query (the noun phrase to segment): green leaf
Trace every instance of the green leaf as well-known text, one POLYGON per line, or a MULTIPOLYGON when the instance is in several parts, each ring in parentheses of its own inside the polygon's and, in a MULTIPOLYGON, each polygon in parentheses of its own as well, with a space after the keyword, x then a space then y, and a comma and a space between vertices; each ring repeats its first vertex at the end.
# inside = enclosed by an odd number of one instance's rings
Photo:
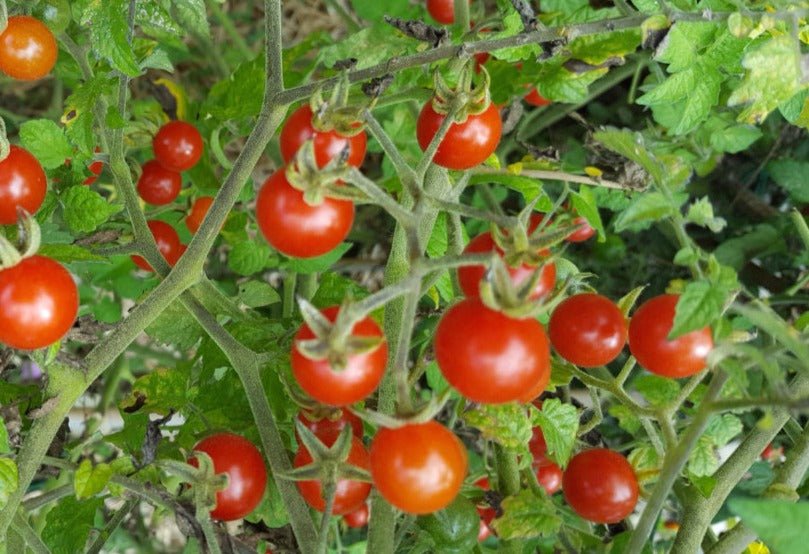
POLYGON ((620 427, 632 435, 634 435, 640 431, 642 424, 639 418, 631 409, 624 405, 620 404, 614 404, 608 408, 609 415, 616 418, 620 427))
POLYGON ((805 89, 794 96, 788 101, 782 104, 779 108, 783 116, 791 123, 797 126, 809 129, 809 89, 805 89))
POLYGON ((474 409, 464 413, 463 418, 466 423, 479 429, 484 437, 497 442, 507 448, 518 449, 526 446, 532 435, 532 424, 525 407, 516 403, 492 405, 481 404, 474 409))
POLYGON ((0 454, 10 454, 11 452, 8 432, 4 420, 0 415, 0 454))
POLYGON ((575 406, 568 404, 563 404, 559 399, 550 399, 543 402, 541 411, 535 411, 534 423, 540 426, 546 441, 548 457, 564 468, 569 459, 575 442, 579 424, 579 416, 575 406))
POLYGON ((121 406, 130 406, 144 402, 143 406, 150 412, 165 415, 171 410, 178 411, 184 409, 194 397, 197 391, 190 383, 190 373, 182 364, 172 368, 159 368, 137 379, 132 385, 132 389, 127 398, 121 401, 121 406))
POLYGON ((203 335, 203 330, 196 321, 187 311, 179 301, 175 301, 164 308, 160 316, 146 328, 145 332, 155 341, 167 345, 175 345, 184 350, 191 349, 203 335))
POLYGON ((40 119, 27 121, 20 126, 19 132, 22 146, 35 156, 44 168, 51 169, 64 165, 66 160, 72 156, 72 149, 65 135, 65 130, 51 120, 40 119))
POLYGON ((671 200, 661 193, 657 192, 636 194, 632 203, 627 209, 620 213, 615 222, 615 231, 621 232, 630 228, 635 229, 641 229, 648 228, 651 224, 676 214, 680 207, 688 198, 688 194, 678 194, 671 200))
POLYGON ((258 56, 253 60, 239 65, 230 77, 214 84, 200 110, 202 115, 211 116, 220 121, 224 121, 256 116, 260 112, 266 79, 264 56, 258 56))
POLYGON ((279 293, 267 283, 258 281, 247 281, 239 285, 239 298, 241 302, 248 306, 253 308, 270 305, 282 301, 279 293))
POLYGON ((586 219, 590 226, 598 232, 599 237, 605 237, 605 231, 598 209, 595 197, 589 187, 582 187, 578 192, 571 192, 570 196, 571 202, 575 212, 586 219))
POLYGON ((526 539, 554 535, 561 526, 562 522, 552 501, 545 495, 536 494, 532 489, 523 489, 517 495, 507 497, 501 504, 503 515, 493 520, 492 524, 497 533, 498 537, 504 540, 519 539, 526 539))
POLYGON ((210 26, 207 17, 206 8, 204 0, 172 0, 172 12, 176 21, 186 30, 193 35, 205 38, 210 38, 210 26))
POLYGON ((140 69, 136 61, 134 53, 127 38, 128 30, 127 18, 129 2, 122 0, 93 0, 86 5, 79 22, 83 28, 89 30, 94 53, 107 60, 114 68, 131 77, 139 75, 140 69))
POLYGON ((355 281, 333 272, 327 272, 320 277, 318 290, 312 299, 312 304, 318 308, 323 308, 335 305, 339 305, 345 298, 349 296, 355 300, 361 300, 369 295, 368 290, 361 286, 355 281))
POLYGON ((662 467, 662 458, 652 445, 644 445, 632 450, 628 456, 627 459, 633 468, 639 482, 642 486, 656 481, 662 467))
POLYGON ((4 508, 8 502, 10 495, 14 493, 18 487, 18 469, 16 463, 11 458, 0 458, 0 509, 4 508))
POLYGON ((655 57, 659 61, 668 64, 668 72, 673 73, 683 71, 696 62, 705 48, 713 41, 715 34, 719 28, 717 24, 703 21, 695 22, 681 21, 672 26, 665 40, 659 47, 655 57))
POLYGON ((344 242, 328 253, 315 258, 304 259, 290 258, 287 263, 288 269, 303 274, 319 273, 327 270, 339 260, 352 246, 352 244, 344 242))
POLYGON ((107 258, 95 254, 80 246, 71 244, 45 244, 39 250, 39 254, 46 256, 62 263, 68 263, 90 261, 107 262, 107 258))
POLYGON ((676 398, 680 391, 680 386, 677 381, 650 374, 642 374, 632 381, 634 388, 653 406, 659 407, 670 403, 676 398))
POLYGON ((708 281, 702 280, 688 283, 677 304, 672 329, 669 335, 669 341, 687 333, 701 329, 713 323, 722 313, 729 292, 721 287, 708 281))
POLYGON ((553 203, 544 191, 540 180, 519 175, 502 173, 503 174, 485 174, 473 175, 469 183, 473 185, 485 183, 493 183, 505 186, 521 194, 528 203, 539 197, 540 199, 536 205, 536 209, 540 211, 549 211, 552 207, 553 203))
POLYGON ((327 67, 333 67, 336 62, 350 58, 357 58, 357 69, 367 68, 394 57, 416 52, 419 45, 417 41, 408 38, 385 23, 378 23, 359 31, 332 45, 319 49, 318 61, 327 67))
POLYGON ((66 223, 71 232, 75 234, 84 234, 93 232, 113 215, 121 211, 121 205, 113 204, 89 187, 78 185, 67 189, 61 197, 64 209, 63 215, 66 223))
POLYGON ((73 554, 84 551, 84 547, 90 532, 93 526, 96 513, 103 505, 103 498, 92 498, 79 501, 74 496, 68 496, 61 500, 47 515, 45 527, 42 532, 42 539, 51 550, 53 554, 73 554))
POLYGON ((358 16, 369 21, 382 21, 385 15, 410 19, 416 18, 419 14, 420 10, 415 6, 407 2, 380 2, 376 0, 351 0, 350 3, 358 16))
POLYGON ((713 443, 716 447, 721 447, 725 445, 742 432, 744 428, 742 422, 737 416, 730 414, 722 414, 724 415, 713 414, 710 419, 703 435, 711 439, 713 443))
POLYGON ((762 136, 762 131, 757 127, 749 125, 735 125, 710 135, 710 143, 712 147, 719 152, 732 153, 737 153, 745 150, 762 136))
POLYGON ((786 190, 792 200, 798 203, 809 203, 809 181, 807 181, 809 174, 809 162, 790 159, 783 159, 770 162, 767 167, 773 180, 781 187, 786 190))
POLYGON ((809 528, 806 524, 809 519, 809 502, 801 502, 795 503, 779 500, 757 500, 737 498, 729 500, 729 508, 734 513, 764 541, 774 554, 782 554, 805 552, 809 539, 809 528))
POLYGON ((706 227, 715 233, 719 233, 726 225, 726 221, 722 218, 715 217, 712 204, 707 197, 704 197, 690 205, 686 217, 687 221, 703 227, 706 227))
POLYGON ((715 445, 711 438, 703 435, 698 440, 689 457, 687 468, 689 472, 698 477, 710 476, 719 468, 719 459, 715 450, 715 445))
POLYGON ((228 267, 237 274, 245 276, 249 276, 259 272, 266 268, 274 256, 272 252, 264 242, 247 240, 247 241, 237 243, 232 249, 228 256, 228 267))
POLYGON ((76 498, 80 500, 90 498, 103 491, 112 476, 112 470, 108 464, 102 462, 94 467, 90 459, 85 459, 81 463, 74 474, 74 487, 76 498))
POLYGON ((594 139, 609 149, 637 163, 658 183, 663 183, 667 181, 662 164, 647 147, 643 135, 629 131, 610 128, 594 133, 594 139))

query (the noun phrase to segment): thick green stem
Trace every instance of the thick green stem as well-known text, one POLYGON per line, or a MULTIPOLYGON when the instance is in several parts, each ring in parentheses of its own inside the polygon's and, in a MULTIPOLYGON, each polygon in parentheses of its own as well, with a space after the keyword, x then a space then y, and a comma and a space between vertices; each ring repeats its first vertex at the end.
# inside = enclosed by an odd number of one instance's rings
POLYGON ((325 507, 321 519, 321 523, 319 531, 319 540, 317 554, 325 554, 328 552, 329 540, 329 525, 332 515, 336 493, 336 484, 332 482, 324 485, 323 490, 323 496, 325 499, 325 507))
POLYGON ((134 510, 138 503, 138 499, 132 498, 125 502, 123 506, 117 510, 115 514, 100 532, 94 541, 87 549, 85 554, 99 554, 106 543, 128 515, 134 510))
MULTIPOLYGON (((521 487, 519 467, 516 454, 496 443, 494 449, 496 466, 498 481, 498 490, 505 496, 510 496, 519 494, 521 487)), ((521 552, 521 541, 511 540, 501 542, 500 552, 511 553, 517 553, 521 552)))
POLYGON ((12 524, 14 528, 20 535, 25 542, 27 547, 32 550, 36 554, 51 554, 50 550, 40 537, 40 535, 35 531, 22 513, 18 513, 12 524))

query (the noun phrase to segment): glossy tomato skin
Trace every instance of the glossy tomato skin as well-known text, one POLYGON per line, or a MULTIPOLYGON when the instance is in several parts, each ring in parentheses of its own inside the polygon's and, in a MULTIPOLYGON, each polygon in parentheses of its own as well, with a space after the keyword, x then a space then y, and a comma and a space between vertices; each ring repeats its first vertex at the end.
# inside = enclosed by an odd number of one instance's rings
POLYGON ((322 255, 332 250, 346 238, 352 227, 355 211, 353 202, 326 197, 320 205, 312 206, 306 203, 302 192, 292 187, 287 180, 283 168, 268 178, 259 192, 257 200, 256 213, 259 226, 266 240, 278 251, 290 257, 309 258, 322 255))
POLYGON ((438 325, 435 336, 435 353, 437 362, 442 373, 451 385, 465 397, 476 402, 496 404, 522 399, 527 389, 531 389, 542 376, 550 373, 549 343, 542 325, 534 319, 513 319, 500 312, 486 307, 479 298, 466 298, 447 310, 438 325))
POLYGON ((179 172, 167 169, 162 164, 156 160, 152 160, 145 163, 142 169, 142 173, 137 184, 137 189, 140 197, 146 202, 153 205, 165 205, 174 201, 179 194, 182 186, 182 177, 179 172))
POLYGON ((541 107, 549 105, 553 102, 541 96, 536 88, 532 88, 530 92, 523 99, 529 104, 537 107, 541 107))
POLYGON ((538 426, 533 428, 532 433, 532 437, 529 442, 529 450, 532 455, 534 463, 538 463, 545 459, 547 451, 547 445, 541 427, 538 426))
MULTIPOLYGON (((243 518, 251 513, 261 501, 265 491, 267 476, 263 458, 259 450, 249 441, 241 436, 229 433, 218 433, 203 439, 194 447, 194 451, 203 452, 210 456, 216 474, 228 473, 228 486, 216 493, 216 505, 210 514, 212 518, 221 521, 231 521, 243 518)), ((198 466, 198 462, 194 457, 189 460, 190 465, 198 466)))
POLYGON ((49 346, 65 336, 75 321, 79 305, 77 288, 70 273, 59 263, 47 257, 36 255, 24 259, 16 265, 0 271, 0 342, 12 348, 24 350, 32 350, 49 346))
MULTIPOLYGON (((92 175, 86 178, 83 182, 83 184, 89 186, 95 183, 98 177, 101 173, 103 169, 103 161, 95 161, 90 164, 88 168, 92 175)), ((100 152, 100 148, 96 147, 95 151, 96 153, 100 152)))
POLYGON ((641 366, 651 372, 664 377, 675 378, 683 378, 696 374, 706 367, 706 359, 713 346, 711 329, 707 327, 683 335, 673 340, 667 338, 672 328, 676 306, 680 295, 665 294, 650 299, 639 307, 631 318, 629 326, 629 349, 641 366))
POLYGON ((14 224, 18 221, 17 211, 18 207, 25 209, 29 214, 35 214, 40 207, 45 197, 47 189, 47 181, 45 173, 37 159, 29 151, 11 144, 9 155, 0 164, 0 225, 7 225, 14 224))
POLYGON ((574 219, 574 223, 580 226, 575 232, 568 236, 565 240, 571 243, 578 243, 587 241, 595 235, 596 231, 588 222, 585 217, 578 217, 574 219))
MULTIPOLYGON (((458 268, 458 277, 461 288, 467 297, 478 297, 480 293, 480 282, 484 277, 486 269, 484 265, 471 265, 458 268)), ((552 261, 544 264, 537 283, 529 298, 536 300, 548 295, 553 290, 556 280, 556 266, 552 261)), ((472 239, 463 252, 469 254, 479 253, 496 252, 502 257, 503 253, 494 241, 491 232, 487 231, 472 239)), ((522 264, 518 267, 507 267, 508 271, 514 284, 519 285, 529 280, 537 268, 526 264, 522 264)), ((547 256, 551 253, 547 251, 547 256)))
POLYGON ((363 434, 363 424, 359 417, 346 409, 341 409, 337 417, 324 417, 320 419, 310 419, 305 411, 301 411, 298 415, 298 420, 302 422, 310 431, 317 436, 324 436, 334 434, 339 434, 345 426, 351 425, 353 437, 362 438, 363 434))
POLYGON ((335 131, 317 131, 312 124, 313 113, 309 104, 299 107, 289 118, 281 131, 280 140, 281 153, 285 163, 289 163, 304 143, 309 140, 314 140, 315 158, 319 167, 323 167, 334 158, 340 155, 347 144, 349 149, 347 163, 352 166, 360 167, 364 160, 367 148, 367 134, 363 131, 351 137, 344 136, 335 131))
POLYGON ((343 520, 349 528, 360 529, 368 525, 370 515, 367 503, 363 503, 361 507, 343 516, 343 520))
POLYGON ((563 473, 561 469, 558 465, 551 461, 543 458, 539 463, 535 463, 534 466, 538 483, 543 487, 548 495, 552 495, 562 489, 563 473))
POLYGON ((50 73, 56 62, 58 53, 57 43, 52 33, 47 26, 37 19, 25 15, 8 17, 8 26, 0 37, 0 71, 15 79, 28 81, 41 79, 50 73))
MULTIPOLYGON (((485 111, 477 115, 470 115, 464 123, 452 123, 446 136, 440 145, 433 160, 435 164, 449 169, 464 170, 479 165, 495 152, 502 134, 502 123, 499 111, 493 103, 485 111)), ((422 150, 426 150, 446 116, 435 111, 432 101, 428 101, 422 109, 417 122, 417 139, 422 150)))
POLYGON ((624 457, 614 451, 603 448, 595 448, 580 452, 571 459, 564 473, 562 486, 566 502, 583 518, 596 523, 617 523, 632 513, 637 502, 639 489, 637 479, 632 467, 624 457))
MULTIPOLYGON (((151 220, 146 223, 153 234, 159 250, 171 267, 177 262, 184 251, 179 236, 174 228, 168 223, 158 220, 151 220)), ((140 256, 130 256, 136 265, 143 270, 153 272, 154 270, 146 260, 140 256)))
POLYGON ((558 305, 552 314, 549 323, 549 336, 555 350, 566 360, 581 367, 598 367, 613 361, 621 352, 626 342, 628 333, 626 320, 617 305, 607 298, 598 294, 586 293, 571 296, 558 305))
MULTIPOLYGON (((291 358, 293 374, 300 387, 314 399, 324 404, 334 406, 346 406, 364 399, 376 389, 382 379, 387 362, 388 352, 387 343, 384 341, 370 352, 350 356, 346 368, 340 371, 333 370, 328 360, 311 360, 303 356, 297 348, 298 341, 312 339, 316 336, 305 323, 295 335, 291 358)), ((378 324, 369 317, 365 317, 352 328, 352 336, 385 337, 378 324)), ((335 321, 339 310, 338 305, 323 309, 323 314, 331 321, 335 321)))
MULTIPOLYGON (((365 503, 371 489, 370 483, 345 479, 337 480, 335 498, 332 513, 336 515, 345 515, 361 508, 365 503)), ((317 511, 324 512, 326 503, 322 495, 322 486, 320 480, 310 480, 308 481, 296 481, 297 486, 305 501, 317 511)), ((352 465, 365 470, 369 470, 369 457, 366 449, 359 438, 352 436, 352 443, 347 462, 352 465)), ((297 468, 312 464, 313 458, 305 447, 301 446, 298 451, 292 465, 297 468)), ((318 437, 328 446, 333 445, 339 435, 331 432, 318 437)))
POLYGON ((185 171, 194 167, 201 158, 204 148, 203 138, 195 126, 187 122, 175 120, 165 124, 159 130, 153 140, 153 148, 156 160, 167 169, 177 172, 185 171))
POLYGON ((454 0, 426 0, 426 7, 428 12, 433 19, 439 23, 449 25, 454 23, 454 0))
POLYGON ((467 453, 461 441, 445 427, 434 421, 421 424, 411 424, 395 429, 381 428, 372 441, 370 451, 370 461, 373 483, 383 497, 392 505, 405 512, 413 514, 427 514, 443 509, 451 503, 458 494, 468 469, 467 453))
POLYGON ((209 196, 203 196, 196 199, 193 204, 185 221, 188 228, 192 234, 196 233, 201 225, 211 206, 213 204, 214 198, 209 196))
POLYGON ((551 377, 551 372, 542 373, 541 377, 517 399, 519 402, 525 404, 530 403, 537 399, 547 388, 551 377))

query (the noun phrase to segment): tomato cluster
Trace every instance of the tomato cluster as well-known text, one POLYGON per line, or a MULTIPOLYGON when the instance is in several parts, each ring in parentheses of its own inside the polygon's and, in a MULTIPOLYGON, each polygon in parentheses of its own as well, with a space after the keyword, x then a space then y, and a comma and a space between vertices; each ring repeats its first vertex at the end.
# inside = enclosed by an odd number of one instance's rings
POLYGON ((162 126, 158 131, 153 140, 153 150, 156 158, 144 164, 137 186, 138 193, 145 202, 154 205, 165 205, 174 201, 181 191, 182 181, 181 172, 191 169, 197 164, 201 157, 204 149, 202 137, 196 127, 189 123, 181 121, 172 121, 162 126))

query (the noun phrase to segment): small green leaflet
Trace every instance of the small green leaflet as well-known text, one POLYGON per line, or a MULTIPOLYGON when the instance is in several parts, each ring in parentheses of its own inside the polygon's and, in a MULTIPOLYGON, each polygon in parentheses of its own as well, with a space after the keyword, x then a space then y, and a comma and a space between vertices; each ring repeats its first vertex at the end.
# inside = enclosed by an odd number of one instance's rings
POLYGON ((85 459, 80 464, 74 475, 74 486, 76 498, 80 500, 89 498, 103 491, 112 476, 112 470, 108 464, 102 462, 94 467, 90 459, 85 459))
POLYGON ((524 406, 516 403, 495 405, 482 404, 464 414, 463 418, 466 423, 479 429, 484 437, 497 442, 507 448, 515 449, 524 448, 530 440, 532 435, 532 425, 524 406))
POLYGON ((253 281, 247 281, 239 285, 239 300, 246 305, 253 308, 264 306, 280 302, 281 298, 278 292, 265 282, 253 281))
POLYGON ((534 423, 541 427, 547 446, 547 456, 564 468, 569 460, 575 442, 579 424, 579 416, 575 407, 569 404, 564 404, 558 399, 550 399, 543 402, 541 411, 532 410, 534 423))
POLYGON ((619 130, 612 127, 605 130, 596 132, 592 137, 609 149, 637 163, 658 183, 666 182, 666 178, 664 168, 660 162, 647 147, 643 135, 626 130, 619 130))
POLYGON ((250 276, 266 268, 271 261, 277 258, 264 242, 260 240, 247 240, 237 243, 231 250, 228 256, 228 267, 237 274, 245 276, 250 276))
POLYGON ((39 250, 39 254, 49 257, 62 263, 71 263, 81 261, 95 261, 107 263, 107 258, 95 254, 78 245, 68 244, 45 244, 39 250))
POLYGON ((21 125, 19 133, 23 147, 36 157, 43 167, 47 169, 53 169, 65 164, 66 159, 72 158, 72 149, 65 135, 65 131, 52 120, 39 119, 27 121, 21 125))
POLYGON ((767 167, 771 177, 780 187, 784 189, 795 202, 802 203, 809 203, 809 162, 792 159, 781 159, 769 163, 767 167))
MULTIPOLYGON (((721 275, 718 279, 692 281, 687 284, 677 304, 673 325, 669 336, 670 340, 690 332, 698 330, 710 325, 720 317, 728 300, 736 287, 735 279, 722 279, 721 275)), ((731 269, 727 268, 723 273, 733 273, 731 269)))
POLYGON ((614 224, 616 232, 621 232, 628 229, 639 230, 647 228, 656 222, 676 214, 682 204, 688 200, 688 194, 676 194, 670 199, 660 192, 636 193, 630 206, 617 217, 614 224))
POLYGON ((89 534, 93 527, 96 513, 103 505, 103 498, 92 498, 79 501, 74 496, 68 496, 59 501, 57 505, 47 514, 45 527, 42 532, 42 538, 53 554, 73 554, 83 551, 89 534))
POLYGON ((499 537, 506 540, 515 539, 526 539, 551 535, 557 532, 561 525, 562 521, 549 497, 535 493, 531 488, 520 490, 517 495, 508 497, 502 502, 503 515, 493 521, 493 525, 499 537))
POLYGON ((689 456, 688 470, 693 476, 700 477, 711 476, 719 468, 719 460, 716 449, 725 445, 742 432, 743 426, 739 418, 731 414, 718 415, 713 414, 705 431, 698 441, 694 449, 689 456))
POLYGON ((70 188, 64 192, 61 198, 64 208, 63 216, 68 227, 72 233, 77 234, 91 233, 108 220, 110 216, 121 211, 121 206, 110 202, 95 191, 86 186, 78 185, 70 188))
POLYGON ((204 333, 198 323, 182 305, 179 301, 175 301, 164 308, 163 312, 145 330, 146 334, 159 343, 169 345, 175 345, 182 349, 188 349, 195 345, 204 333))
POLYGON ((2 509, 7 503, 11 494, 12 494, 18 489, 18 470, 15 462, 9 458, 0 458, 0 509, 2 509))
POLYGON ((206 38, 210 38, 210 26, 208 21, 206 8, 204 0, 172 0, 172 12, 177 22, 185 29, 194 35, 206 38))
POLYGON ((809 528, 806 524, 809 519, 809 502, 803 502, 793 503, 781 500, 758 500, 738 498, 730 500, 729 505, 731 511, 739 516, 744 523, 748 526, 771 548, 773 553, 792 553, 805 552, 807 543, 809 543, 809 528))
POLYGON ((89 29, 94 51, 98 53, 111 64, 114 68, 131 77, 139 75, 140 69, 136 61, 134 53, 127 37, 128 31, 127 17, 129 3, 124 0, 93 0, 87 5, 82 14, 80 22, 83 28, 89 29))
POLYGON ((646 400, 651 406, 661 407, 666 405, 675 399, 680 391, 680 384, 675 380, 661 377, 656 375, 644 373, 638 376, 633 382, 634 387, 646 400))

